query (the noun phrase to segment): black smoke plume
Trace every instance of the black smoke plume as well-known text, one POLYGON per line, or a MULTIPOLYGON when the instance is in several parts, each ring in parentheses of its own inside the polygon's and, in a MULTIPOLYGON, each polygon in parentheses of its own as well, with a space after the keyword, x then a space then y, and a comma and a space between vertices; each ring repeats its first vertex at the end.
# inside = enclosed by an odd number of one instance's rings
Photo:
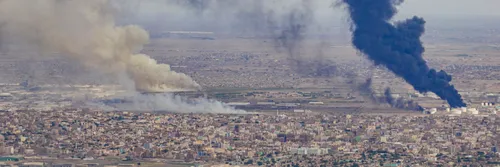
POLYGON ((425 110, 419 104, 410 99, 406 99, 402 97, 394 97, 392 96, 392 92, 390 88, 386 88, 384 92, 384 93, 383 97, 378 98, 376 102, 380 103, 384 102, 390 105, 391 107, 401 109, 408 110, 421 111, 425 110))
POLYGON ((396 101, 394 97, 392 96, 392 92, 390 88, 386 88, 384 92, 385 99, 387 103, 393 107, 395 106, 396 101))
POLYGON ((418 103, 410 99, 406 99, 402 97, 397 97, 397 98, 392 96, 392 92, 390 88, 386 88, 383 95, 381 96, 377 96, 377 94, 373 88, 372 89, 373 82, 372 78, 368 78, 363 82, 359 84, 356 84, 359 86, 352 88, 360 92, 361 93, 360 95, 370 102, 377 104, 387 104, 391 107, 406 110, 421 111, 425 110, 418 103))
POLYGON ((407 110, 421 111, 425 110, 419 104, 410 99, 406 99, 402 97, 397 97, 397 98, 392 96, 392 92, 390 88, 386 88, 384 92, 384 97, 381 97, 386 100, 384 101, 392 107, 395 108, 407 110))
POLYGON ((371 87, 372 87, 372 82, 373 84, 372 78, 367 78, 365 82, 359 85, 358 90, 362 93, 368 94, 368 95, 372 96, 372 95, 374 92, 371 87))
POLYGON ((366 55, 377 65, 384 65, 391 71, 402 78, 414 87, 414 89, 420 92, 433 92, 442 99, 447 101, 451 107, 462 107, 466 106, 457 90, 449 83, 453 78, 444 71, 437 71, 429 68, 426 62, 422 57, 424 50, 420 38, 424 31, 425 19, 415 16, 413 18, 397 22, 393 24, 389 22, 397 12, 395 6, 401 4, 404 0, 341 0, 342 3, 346 4, 352 23, 352 43, 358 50, 366 55))

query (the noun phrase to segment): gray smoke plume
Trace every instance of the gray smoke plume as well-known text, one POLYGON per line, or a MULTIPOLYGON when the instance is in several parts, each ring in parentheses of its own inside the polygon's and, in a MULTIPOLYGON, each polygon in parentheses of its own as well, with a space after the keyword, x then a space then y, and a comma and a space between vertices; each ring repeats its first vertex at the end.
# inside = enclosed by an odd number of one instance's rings
POLYGON ((190 5, 187 5, 193 7, 200 15, 205 10, 212 1, 208 0, 186 0, 188 1, 184 1, 186 2, 190 5))
POLYGON ((385 101, 390 105, 394 107, 395 106, 395 102, 396 102, 394 97, 392 96, 392 92, 390 88, 386 88, 384 92, 385 101))
MULTIPOLYGON (((360 84, 352 84, 354 85, 358 85, 353 87, 352 86, 352 90, 357 91, 359 91, 360 95, 368 100, 372 102, 377 102, 375 95, 375 91, 373 90, 372 85, 373 83, 372 78, 367 78, 365 81, 360 84)), ((351 83, 355 83, 353 80, 351 83)))
POLYGON ((56 52, 76 60, 90 68, 99 69, 104 73, 111 73, 118 74, 124 72, 134 83, 136 90, 151 92, 159 92, 181 90, 197 90, 201 87, 187 75, 172 71, 168 64, 159 64, 153 59, 146 55, 138 53, 149 40, 149 35, 145 30, 135 25, 121 26, 116 25, 114 21, 113 10, 107 0, 66 1, 54 0, 2 0, 0 4, 0 24, 3 24, 2 30, 17 37, 22 38, 40 47, 45 51, 56 52))
POLYGON ((307 30, 312 23, 313 15, 312 9, 310 7, 309 1, 302 1, 300 6, 290 11, 284 17, 281 22, 282 22, 280 28, 281 30, 279 34, 275 34, 275 38, 278 42, 279 46, 286 50, 287 54, 291 57, 292 60, 298 60, 300 55, 301 47, 301 43, 303 42, 305 34, 307 30))
POLYGON ((2 24, 1 22, 0 25, 0 54, 2 52, 3 44, 2 45, 3 41, 3 32, 1 30, 3 25, 2 24))
POLYGON ((390 105, 391 107, 395 108, 408 110, 423 111, 423 107, 422 107, 417 103, 412 100, 408 100, 403 98, 404 97, 399 97, 395 98, 392 94, 392 92, 390 88, 386 88, 384 92, 384 96, 382 97, 386 103, 390 105))
MULTIPOLYGON (((319 44, 317 52, 312 55, 307 55, 303 50, 305 41, 313 26, 315 26, 315 13, 313 9, 321 1, 307 0, 275 0, 271 1, 265 0, 191 0, 187 1, 171 1, 171 3, 185 8, 193 12, 202 20, 208 22, 211 15, 229 22, 220 24, 233 28, 232 32, 239 31, 235 33, 258 38, 272 38, 274 47, 277 52, 286 54, 288 60, 292 69, 301 75, 314 76, 333 76, 336 71, 336 66, 334 62, 325 58, 321 50, 325 47, 324 43, 319 44)), ((212 21, 217 23, 218 20, 212 21)))
POLYGON ((322 52, 323 47, 319 47, 317 55, 305 55, 302 50, 304 46, 304 40, 306 37, 306 33, 310 27, 314 16, 311 8, 310 1, 302 1, 302 5, 298 8, 294 9, 287 14, 283 20, 281 25, 279 34, 272 34, 277 42, 277 46, 276 51, 285 50, 291 63, 293 69, 299 73, 304 75, 319 76, 330 77, 336 74, 336 66, 334 62, 325 58, 322 52))
POLYGON ((405 110, 422 111, 423 111, 423 107, 422 107, 416 102, 410 99, 406 99, 402 97, 394 97, 392 92, 390 88, 386 88, 384 91, 383 96, 378 96, 377 97, 376 92, 372 87, 373 83, 373 79, 372 78, 368 78, 363 82, 359 84, 354 84, 359 86, 351 88, 356 91, 359 91, 360 95, 365 98, 368 102, 376 104, 387 104, 391 107, 405 110))
MULTIPOLYGON (((200 86, 188 76, 171 70, 169 64, 159 64, 147 55, 139 53, 144 45, 149 42, 149 34, 139 26, 133 25, 122 26, 115 23, 116 3, 106 0, 1 0, 0 4, 0 25, 4 25, 0 31, 6 32, 10 35, 23 40, 40 48, 44 52, 56 52, 62 55, 75 60, 84 65, 88 68, 98 70, 103 73, 113 75, 124 86, 143 92, 164 92, 184 90, 199 90, 200 86)), ((155 104, 161 104, 169 110, 180 112, 237 112, 219 102, 208 100, 199 100, 194 104, 184 102, 177 97, 168 96, 164 98, 144 96, 135 96, 155 104)))
POLYGON ((243 110, 239 110, 229 106, 224 103, 214 100, 203 98, 188 99, 188 98, 168 93, 164 94, 135 94, 132 98, 133 102, 133 106, 124 108, 121 109, 132 109, 136 111, 152 111, 150 110, 161 112, 174 112, 197 113, 212 113, 235 114, 243 114, 247 113, 243 110))

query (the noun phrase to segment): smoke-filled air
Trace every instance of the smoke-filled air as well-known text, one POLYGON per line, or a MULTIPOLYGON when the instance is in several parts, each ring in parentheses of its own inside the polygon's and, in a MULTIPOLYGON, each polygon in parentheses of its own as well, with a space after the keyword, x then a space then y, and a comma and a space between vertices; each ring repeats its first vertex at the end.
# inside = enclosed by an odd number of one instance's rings
MULTIPOLYGON (((317 51, 314 55, 304 53, 305 43, 305 39, 313 37, 322 26, 329 27, 321 24, 324 22, 316 22, 319 17, 316 10, 329 10, 327 1, 309 0, 275 0, 271 1, 267 0, 189 0, 183 1, 167 0, 165 5, 171 8, 179 7, 184 11, 195 13, 185 20, 194 20, 207 23, 196 27, 209 26, 217 26, 214 28, 206 28, 216 31, 234 32, 256 37, 272 38, 275 50, 286 55, 291 67, 297 74, 323 76, 332 76, 335 71, 335 66, 332 61, 324 58, 321 52, 327 46, 318 46, 317 51), (218 22, 214 25, 210 24, 216 22, 218 22)), ((184 20, 181 24, 188 24, 184 20)), ((186 27, 193 27, 192 24, 186 27)), ((176 12, 177 15, 182 12, 176 12)))
POLYGON ((383 65, 396 74, 401 77, 414 87, 414 89, 420 92, 433 92, 442 99, 447 101, 451 107, 462 107, 466 106, 457 90, 450 83, 452 77, 443 71, 437 71, 429 68, 422 56, 424 49, 420 38, 424 32, 425 19, 416 16, 407 20, 391 23, 391 20, 397 12, 395 7, 403 2, 403 0, 342 0, 340 4, 346 4, 352 23, 352 42, 355 47, 373 61, 377 65, 383 65))
POLYGON ((168 111, 166 112, 173 111, 193 113, 212 113, 235 114, 243 114, 247 111, 235 109, 229 106, 224 103, 214 100, 210 99, 202 98, 189 99, 185 97, 169 94, 136 94, 132 96, 132 106, 126 106, 125 108, 117 107, 114 109, 122 110, 133 109, 136 111, 168 111))
MULTIPOLYGON (((104 74, 111 74, 121 81, 121 85, 133 92, 164 92, 194 90, 202 89, 192 78, 182 73, 172 71, 168 64, 160 64, 147 55, 140 53, 143 46, 149 42, 149 33, 140 27, 135 25, 122 26, 115 23, 114 14, 118 13, 116 6, 109 0, 70 0, 66 1, 56 0, 2 0, 0 4, 0 32, 9 34, 30 44, 36 48, 41 48, 40 52, 54 52, 66 56, 79 62, 88 68, 100 71, 104 74)), ((134 93, 135 106, 141 109, 158 110, 177 112, 198 112, 225 113, 244 112, 230 107, 220 102, 206 99, 196 100, 192 102, 185 98, 169 94, 157 95, 145 95, 134 93)))
POLYGON ((197 90, 201 87, 187 75, 171 71, 169 64, 159 64, 148 56, 139 53, 143 46, 149 42, 149 35, 145 30, 135 25, 121 26, 116 25, 113 16, 113 8, 107 0, 62 1, 58 0, 2 0, 0 4, 0 24, 2 24, 2 31, 10 33, 27 40, 45 51, 56 52, 75 59, 90 68, 97 69, 103 72, 118 75, 125 74, 129 77, 138 91, 151 92, 164 92, 182 90, 197 90))

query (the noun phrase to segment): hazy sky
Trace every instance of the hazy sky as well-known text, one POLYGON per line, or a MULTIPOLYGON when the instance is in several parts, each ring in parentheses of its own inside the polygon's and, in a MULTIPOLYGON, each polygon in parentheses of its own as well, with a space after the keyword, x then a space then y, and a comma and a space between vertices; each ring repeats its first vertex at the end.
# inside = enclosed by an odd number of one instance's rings
MULTIPOLYGON (((500 11, 498 7, 500 7, 500 0, 406 0, 400 7, 400 15, 413 15, 438 17, 442 16, 447 18, 455 16, 474 16, 483 15, 496 16, 500 16, 500 11)), ((141 1, 141 13, 157 13, 158 11, 165 10, 163 5, 158 5, 166 0, 151 0, 149 1, 141 1)), ((315 7, 317 12, 324 13, 330 15, 332 11, 338 15, 343 11, 337 8, 335 9, 329 8, 329 4, 336 0, 319 0, 318 6, 315 7)))
POLYGON ((472 16, 483 15, 500 16, 500 11, 498 7, 500 6, 500 0, 406 0, 402 5, 400 10, 401 14, 408 15, 434 16, 441 16, 445 17, 456 16, 472 16))
MULTIPOLYGON (((498 8, 500 5, 500 0, 406 0, 399 8, 399 12, 395 19, 399 20, 410 17, 415 15, 423 17, 428 21, 428 25, 450 25, 450 20, 460 24, 471 25, 478 25, 478 18, 489 18, 477 16, 495 16, 500 18, 500 11, 498 8)), ((165 2, 168 0, 131 0, 127 1, 119 0, 120 3, 129 2, 136 2, 130 4, 130 7, 138 17, 125 17, 134 20, 144 22, 165 23, 166 25, 189 24, 195 25, 192 27, 198 27, 197 22, 199 22, 194 15, 192 11, 189 11, 185 8, 180 8, 165 2)), ((345 25, 348 17, 345 11, 341 8, 332 8, 331 4, 338 0, 312 0, 316 3, 312 7, 315 13, 316 22, 320 24, 345 25)), ((221 24, 225 22, 231 22, 231 19, 212 18, 217 24, 221 24)), ((290 4, 290 0, 279 1, 285 4, 278 4, 270 8, 279 9, 286 4, 290 4)), ((232 13, 228 12, 222 16, 231 17, 232 13)), ((252 2, 255 0, 243 0, 243 2, 252 2)), ((225 10, 216 9, 223 13, 225 10)), ((248 7, 244 6, 241 10, 244 10, 248 7)), ((486 23, 491 23, 491 21, 486 21, 486 23)), ((210 18, 204 17, 205 20, 210 18)))

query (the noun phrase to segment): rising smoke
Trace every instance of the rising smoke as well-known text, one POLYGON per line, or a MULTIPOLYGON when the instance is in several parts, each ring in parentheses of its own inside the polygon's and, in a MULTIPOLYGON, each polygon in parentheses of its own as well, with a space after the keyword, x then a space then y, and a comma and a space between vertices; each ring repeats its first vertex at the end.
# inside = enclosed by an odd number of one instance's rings
POLYGON ((135 88, 140 91, 153 92, 160 92, 178 90, 197 90, 201 87, 187 75, 172 71, 168 64, 160 64, 146 55, 137 53, 143 46, 149 42, 149 34, 144 30, 136 25, 122 26, 117 26, 114 21, 112 9, 107 0, 66 1, 54 0, 39 0, 35 1, 25 0, 2 0, 0 4, 0 24, 4 24, 2 30, 13 34, 17 37, 23 38, 47 51, 58 52, 63 55, 68 56, 80 62, 88 67, 101 70, 105 73, 125 73, 134 83, 135 88))
POLYGON ((265 0, 191 0, 187 1, 172 1, 169 3, 178 5, 194 12, 199 19, 208 20, 210 15, 214 15, 218 18, 223 18, 226 16, 235 16, 232 18, 225 18, 230 21, 227 25, 246 35, 256 37, 271 38, 276 52, 285 53, 292 69, 299 74, 315 76, 333 76, 336 72, 336 67, 334 63, 324 57, 322 51, 326 46, 324 41, 318 45, 317 52, 312 55, 307 55, 303 50, 308 34, 313 26, 318 26, 315 22, 316 17, 313 8, 318 5, 319 1, 309 0, 275 0, 271 1, 265 0))
MULTIPOLYGON (((133 25, 121 26, 116 24, 114 15, 117 10, 111 2, 106 0, 3 0, 0 3, 0 18, 1 32, 7 32, 17 38, 23 39, 27 42, 39 47, 44 51, 56 52, 75 60, 89 68, 98 70, 103 73, 111 74, 125 86, 129 86, 135 90, 143 92, 164 92, 184 90, 199 90, 200 86, 195 81, 185 74, 173 72, 168 64, 159 64, 147 55, 139 53, 144 45, 149 42, 149 34, 139 26, 133 25)), ((197 100, 195 104, 189 103, 179 97, 171 95, 166 95, 160 98, 156 96, 136 96, 138 97, 172 111, 183 112, 231 112, 232 109, 219 102, 207 100, 197 100)))
POLYGON ((448 103, 452 107, 462 107, 466 106, 457 90, 450 83, 452 77, 443 71, 437 71, 429 68, 426 62, 422 57, 424 50, 420 38, 424 31, 424 19, 416 16, 406 20, 393 23, 389 23, 397 11, 395 6, 401 4, 404 0, 342 0, 339 5, 343 4, 347 5, 347 9, 351 18, 353 35, 352 36, 352 43, 358 50, 366 55, 377 65, 384 65, 391 71, 404 79, 410 84, 419 92, 433 92, 448 103))
POLYGON ((136 111, 145 111, 172 112, 178 112, 201 113, 212 113, 235 114, 242 114, 247 113, 243 110, 239 110, 229 106, 221 102, 214 100, 203 98, 190 99, 176 95, 170 94, 135 94, 132 99, 133 105, 129 107, 123 108, 118 107, 117 109, 133 109, 136 111))
POLYGON ((406 99, 402 97, 395 97, 392 92, 391 88, 386 88, 383 93, 382 96, 378 96, 376 91, 373 88, 373 78, 369 78, 364 81, 365 82, 359 83, 357 87, 352 89, 359 91, 360 95, 365 98, 366 102, 371 102, 375 104, 387 104, 391 107, 406 110, 421 111, 425 110, 418 103, 410 99, 406 99))
POLYGON ((387 103, 392 106, 395 106, 396 102, 396 99, 393 97, 392 92, 390 88, 386 88, 384 92, 384 97, 387 103))
POLYGON ((385 102, 391 106, 391 107, 396 108, 408 110, 423 111, 424 109, 417 103, 412 100, 409 100, 402 97, 394 97, 390 88, 386 88, 384 92, 384 96, 382 97, 381 98, 385 100, 385 102))
MULTIPOLYGON (((282 19, 278 19, 270 20, 271 25, 276 25, 277 23, 281 23, 279 32, 271 31, 271 35, 276 43, 276 50, 280 51, 284 50, 288 57, 292 67, 292 69, 300 74, 322 77, 331 77, 335 75, 337 71, 337 68, 334 62, 324 57, 323 50, 325 46, 324 40, 318 48, 318 52, 312 53, 317 55, 307 55, 301 50, 305 47, 305 42, 306 34, 313 24, 314 17, 314 13, 311 6, 312 6, 311 1, 304 0, 295 8, 294 8, 284 15, 282 19)), ((269 26, 273 28, 277 26, 269 26)))
MULTIPOLYGON (((275 39, 278 41, 278 46, 286 50, 287 54, 291 57, 292 60, 299 61, 301 52, 301 45, 305 37, 307 30, 312 22, 313 17, 313 13, 309 3, 311 1, 302 1, 300 6, 289 11, 284 17, 281 22, 281 31, 277 34, 273 34, 275 39)), ((274 20, 270 22, 276 24, 277 20, 274 20)))
POLYGON ((1 31, 3 26, 3 23, 0 22, 0 52, 1 54, 4 46, 3 45, 3 39, 4 41, 3 36, 3 32, 1 31))

